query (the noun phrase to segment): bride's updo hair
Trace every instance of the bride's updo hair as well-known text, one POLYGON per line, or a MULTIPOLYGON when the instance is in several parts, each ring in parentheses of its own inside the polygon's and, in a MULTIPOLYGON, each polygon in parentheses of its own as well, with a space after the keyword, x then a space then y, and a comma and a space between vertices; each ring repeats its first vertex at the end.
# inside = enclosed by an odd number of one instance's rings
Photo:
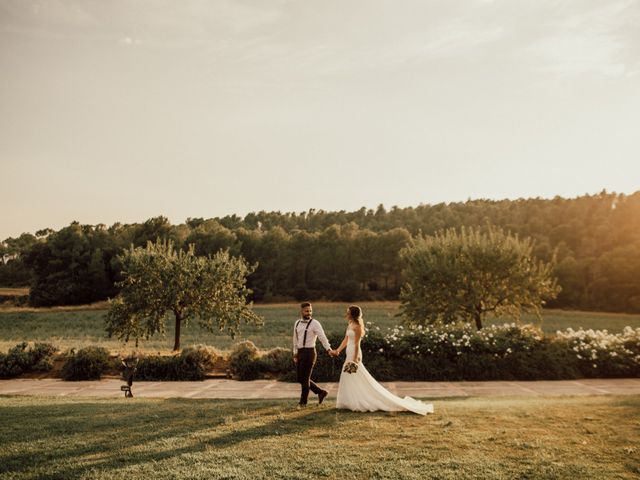
POLYGON ((364 329, 364 322, 362 316, 362 311, 360 307, 356 305, 352 305, 348 307, 349 313, 349 314, 352 320, 353 321, 357 323, 364 329))

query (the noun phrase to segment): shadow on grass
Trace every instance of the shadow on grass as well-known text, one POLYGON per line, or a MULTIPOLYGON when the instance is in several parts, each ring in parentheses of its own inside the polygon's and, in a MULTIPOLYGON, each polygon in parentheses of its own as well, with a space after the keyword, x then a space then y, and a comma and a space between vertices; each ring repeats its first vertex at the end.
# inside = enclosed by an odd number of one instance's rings
POLYGON ((278 418, 268 423, 245 429, 240 429, 211 439, 209 443, 212 447, 221 448, 231 447, 246 441, 250 441, 291 436, 314 429, 314 435, 320 439, 325 436, 321 431, 327 431, 341 424, 360 423, 364 418, 370 421, 385 420, 404 417, 425 418, 410 412, 357 412, 341 409, 337 410, 329 406, 319 408, 311 406, 299 412, 290 412, 288 416, 278 418))
MULTIPOLYGON (((640 410, 640 396, 630 395, 629 396, 621 397, 618 401, 614 403, 615 406, 626 407, 632 407, 640 410)), ((637 418, 640 418, 640 412, 639 410, 637 418)))
POLYGON ((306 431, 312 429, 335 426, 337 422, 336 414, 336 410, 328 408, 319 408, 310 407, 299 412, 291 412, 286 416, 282 416, 268 423, 245 429, 239 429, 214 438, 209 441, 210 445, 217 448, 226 448, 247 441, 261 440, 267 438, 278 438, 294 434, 298 434, 306 431))
POLYGON ((187 438, 218 427, 225 421, 219 416, 210 414, 211 406, 207 402, 168 400, 153 403, 143 402, 114 403, 85 401, 51 405, 3 406, 0 424, 0 443, 6 446, 0 454, 0 475, 10 478, 18 474, 40 478, 77 478, 89 469, 108 470, 119 469, 142 462, 157 461, 201 450, 205 447, 191 441, 187 438), (184 444, 185 440, 190 444, 169 449, 165 446, 175 442, 184 444))
POLYGON ((151 402, 108 403, 103 401, 76 401, 65 403, 30 405, 5 405, 0 423, 0 441, 5 447, 0 453, 0 476, 9 478, 15 476, 50 479, 59 478, 77 478, 89 471, 113 471, 150 462, 159 462, 183 455, 197 453, 209 448, 226 448, 243 442, 284 435, 303 433, 309 429, 336 424, 336 410, 312 408, 301 411, 282 409, 282 402, 249 401, 240 403, 226 401, 169 399, 151 402))

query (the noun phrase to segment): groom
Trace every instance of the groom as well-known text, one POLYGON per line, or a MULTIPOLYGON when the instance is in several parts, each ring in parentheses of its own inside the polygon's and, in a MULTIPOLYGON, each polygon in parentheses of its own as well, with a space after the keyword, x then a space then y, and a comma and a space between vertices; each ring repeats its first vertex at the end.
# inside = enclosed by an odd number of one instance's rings
POLYGON ((312 318, 312 305, 308 302, 301 303, 301 318, 296 321, 293 332, 293 359, 297 369, 297 379, 301 386, 301 394, 299 407, 306 407, 310 389, 314 393, 318 395, 318 403, 321 404, 327 395, 327 391, 320 388, 311 380, 311 374, 317 358, 317 354, 315 349, 316 341, 319 338, 322 345, 330 356, 334 354, 321 325, 317 320, 312 318))

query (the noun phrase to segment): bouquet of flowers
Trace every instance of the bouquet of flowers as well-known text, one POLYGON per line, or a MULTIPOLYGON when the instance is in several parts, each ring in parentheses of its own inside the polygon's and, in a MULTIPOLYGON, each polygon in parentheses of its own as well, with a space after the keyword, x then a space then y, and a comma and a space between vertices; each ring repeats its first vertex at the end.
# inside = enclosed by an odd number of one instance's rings
POLYGON ((348 374, 355 373, 356 373, 358 369, 358 364, 352 361, 348 362, 344 365, 343 372, 350 373, 348 374))

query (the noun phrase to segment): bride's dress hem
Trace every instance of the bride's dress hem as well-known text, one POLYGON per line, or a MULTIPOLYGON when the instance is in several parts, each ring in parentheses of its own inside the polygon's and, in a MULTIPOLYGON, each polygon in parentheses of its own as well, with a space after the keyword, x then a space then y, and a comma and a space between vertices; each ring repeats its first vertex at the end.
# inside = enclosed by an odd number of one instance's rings
MULTIPOLYGON (((375 380, 359 360, 356 373, 341 373, 336 404, 336 409, 344 409, 359 412, 369 412, 382 411, 395 412, 408 411, 422 415, 433 413, 433 405, 424 403, 411 397, 401 398, 390 392, 375 380)), ((352 329, 347 329, 348 338, 346 359, 351 359, 355 358, 355 334, 352 329)))

